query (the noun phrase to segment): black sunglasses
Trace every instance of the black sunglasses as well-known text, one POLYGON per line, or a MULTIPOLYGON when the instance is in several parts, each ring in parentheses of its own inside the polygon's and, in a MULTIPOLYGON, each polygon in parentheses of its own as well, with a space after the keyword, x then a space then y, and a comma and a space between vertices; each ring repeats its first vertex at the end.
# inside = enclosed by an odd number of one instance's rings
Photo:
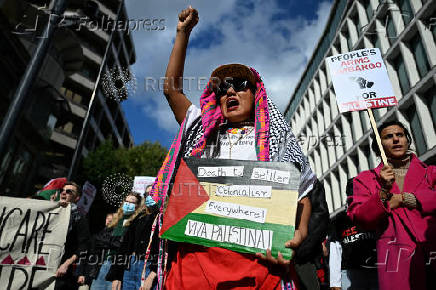
POLYGON ((214 87, 214 92, 217 98, 219 98, 227 93, 227 90, 231 87, 237 92, 246 90, 248 88, 252 89, 252 86, 249 81, 245 79, 235 78, 226 78, 219 86, 214 87))

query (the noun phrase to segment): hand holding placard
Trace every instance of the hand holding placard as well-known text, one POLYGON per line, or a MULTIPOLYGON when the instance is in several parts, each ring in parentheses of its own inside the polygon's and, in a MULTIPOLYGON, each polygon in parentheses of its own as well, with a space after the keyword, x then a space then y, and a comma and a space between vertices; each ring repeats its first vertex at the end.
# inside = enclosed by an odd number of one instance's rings
POLYGON ((291 163, 244 161, 237 160, 188 158, 181 161, 174 183, 168 205, 165 212, 160 237, 175 241, 191 243, 211 247, 220 247, 239 252, 256 254, 261 251, 264 256, 275 256, 280 261, 291 258, 291 247, 301 242, 300 232, 293 240, 297 208, 298 188, 300 181, 300 171, 291 163))

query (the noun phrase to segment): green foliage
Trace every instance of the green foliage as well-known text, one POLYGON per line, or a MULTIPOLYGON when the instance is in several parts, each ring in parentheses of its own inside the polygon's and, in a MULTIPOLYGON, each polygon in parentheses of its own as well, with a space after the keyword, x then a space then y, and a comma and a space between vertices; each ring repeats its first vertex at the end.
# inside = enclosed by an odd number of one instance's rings
POLYGON ((167 153, 167 149, 157 142, 153 143, 147 141, 140 145, 130 148, 122 148, 114 149, 111 139, 104 141, 94 152, 89 153, 87 157, 83 159, 82 168, 80 175, 82 180, 88 180, 98 188, 100 189, 106 177, 115 173, 123 173, 132 177, 137 176, 156 176, 158 171, 162 164, 167 153))

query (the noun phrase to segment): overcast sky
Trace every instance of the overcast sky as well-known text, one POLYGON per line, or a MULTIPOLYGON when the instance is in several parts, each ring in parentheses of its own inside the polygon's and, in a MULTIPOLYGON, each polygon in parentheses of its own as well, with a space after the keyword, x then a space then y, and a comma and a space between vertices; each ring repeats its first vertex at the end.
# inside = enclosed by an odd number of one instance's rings
POLYGON ((159 85, 159 78, 164 76, 175 35, 179 12, 190 5, 199 11, 199 22, 192 32, 188 49, 184 75, 192 80, 186 80, 184 92, 194 104, 199 105, 199 98, 209 76, 213 69, 222 64, 231 63, 242 63, 255 68, 263 78, 268 95, 283 112, 323 30, 329 14, 332 1, 295 1, 265 1, 257 0, 243 1, 225 0, 221 1, 141 0, 125 0, 128 14, 130 20, 153 19, 163 19, 158 26, 160 30, 148 31, 144 29, 138 29, 132 32, 136 53, 136 63, 131 67, 137 80, 137 88, 135 94, 122 104, 136 145, 148 141, 158 141, 164 146, 169 147, 178 127, 159 85))

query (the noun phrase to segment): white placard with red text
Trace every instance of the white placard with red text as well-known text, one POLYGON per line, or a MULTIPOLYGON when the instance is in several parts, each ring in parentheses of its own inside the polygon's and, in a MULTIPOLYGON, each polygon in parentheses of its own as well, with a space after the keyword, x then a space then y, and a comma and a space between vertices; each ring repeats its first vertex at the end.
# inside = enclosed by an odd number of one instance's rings
POLYGON ((134 183, 132 191, 140 193, 143 196, 145 192, 147 187, 153 184, 156 177, 144 176, 135 176, 134 181, 134 183))
POLYGON ((338 105, 340 112, 364 110, 368 108, 379 108, 393 106, 397 105, 398 103, 393 91, 391 83, 379 49, 377 48, 369 48, 336 55, 326 58, 336 95, 338 105))

